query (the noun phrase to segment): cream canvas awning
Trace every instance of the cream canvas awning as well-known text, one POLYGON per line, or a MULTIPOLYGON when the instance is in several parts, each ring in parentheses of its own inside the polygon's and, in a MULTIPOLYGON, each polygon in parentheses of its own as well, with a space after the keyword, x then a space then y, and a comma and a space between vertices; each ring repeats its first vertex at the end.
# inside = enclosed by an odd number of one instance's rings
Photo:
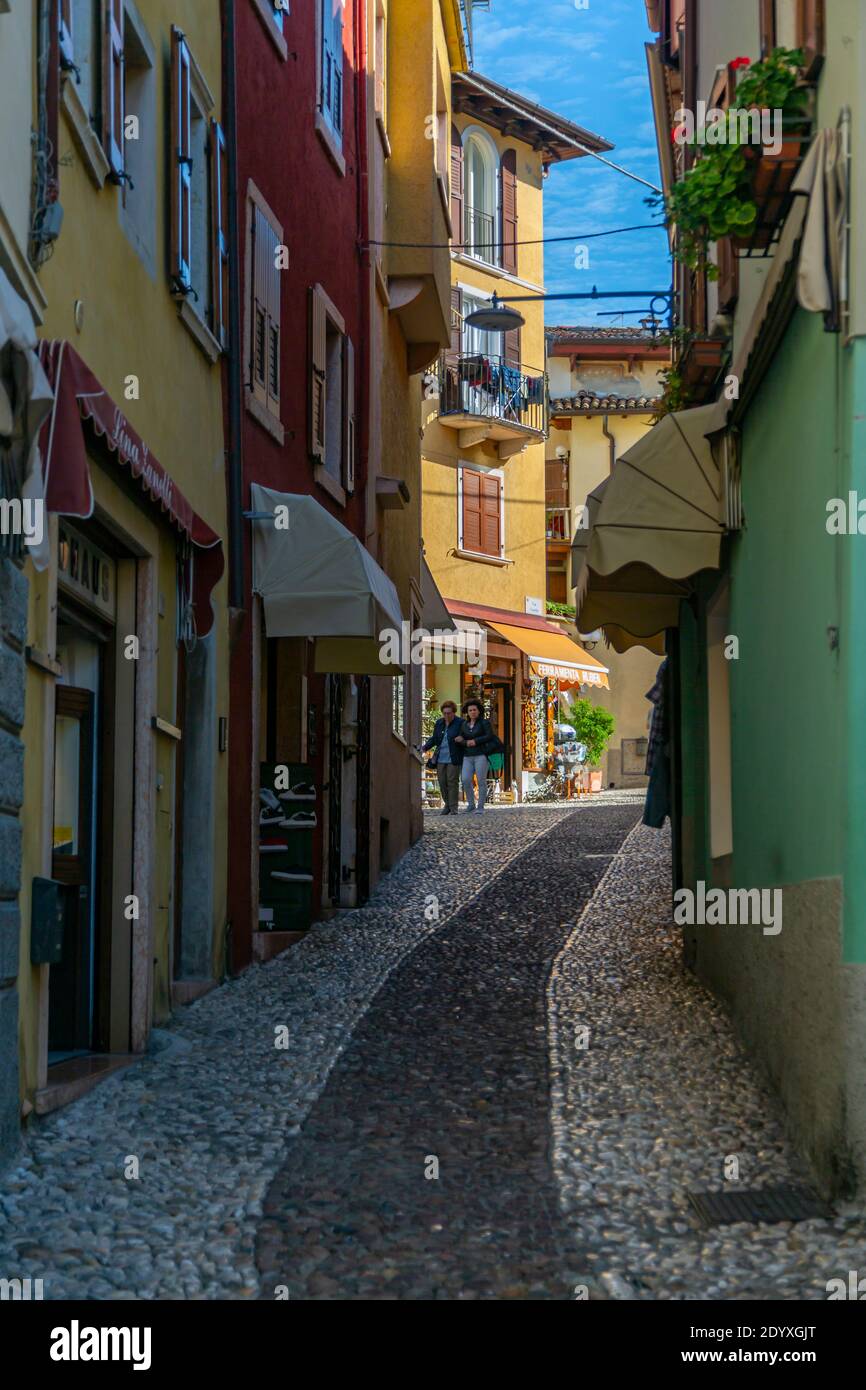
POLYGON ((708 436, 719 429, 719 416, 715 404, 667 415, 617 462, 611 475, 587 497, 587 525, 576 532, 572 546, 572 582, 576 590, 578 620, 581 630, 603 629, 610 644, 620 653, 637 644, 661 653, 665 628, 678 625, 680 603, 690 592, 688 580, 701 570, 718 568, 725 527, 722 478, 708 436))
POLYGON ((721 542, 725 533, 722 479, 706 434, 719 428, 715 404, 666 415, 617 461, 600 498, 586 548, 586 567, 598 574, 609 575, 629 564, 642 564, 669 578, 684 579, 704 569, 718 568, 721 542))
POLYGON ((396 587, 358 539, 309 495, 283 493, 252 484, 252 510, 261 517, 253 522, 254 589, 262 598, 267 636, 316 638, 316 671, 361 674, 401 674, 402 668, 383 664, 378 655, 384 631, 402 632, 403 619, 396 587), (274 515, 274 525, 262 517, 274 515))

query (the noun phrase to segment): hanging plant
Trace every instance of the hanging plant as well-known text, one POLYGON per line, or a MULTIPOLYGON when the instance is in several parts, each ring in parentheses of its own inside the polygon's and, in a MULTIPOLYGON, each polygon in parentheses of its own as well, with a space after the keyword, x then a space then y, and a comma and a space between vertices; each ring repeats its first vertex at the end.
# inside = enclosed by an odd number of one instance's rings
MULTIPOLYGON (((735 137, 722 144, 699 144, 694 139, 689 146, 700 150, 699 158, 672 190, 664 205, 668 222, 677 225, 676 258, 693 271, 705 270, 708 280, 718 280, 719 270, 709 259, 709 244, 729 236, 747 238, 755 228, 759 209, 753 195, 758 148, 738 140, 739 126, 736 122, 735 131, 729 126, 727 133, 735 137)), ((781 112, 783 128, 802 127, 808 95, 800 76, 805 57, 801 50, 778 49, 756 64, 750 66, 737 85, 736 110, 781 112)), ((736 59, 738 69, 746 68, 746 59, 736 59)))

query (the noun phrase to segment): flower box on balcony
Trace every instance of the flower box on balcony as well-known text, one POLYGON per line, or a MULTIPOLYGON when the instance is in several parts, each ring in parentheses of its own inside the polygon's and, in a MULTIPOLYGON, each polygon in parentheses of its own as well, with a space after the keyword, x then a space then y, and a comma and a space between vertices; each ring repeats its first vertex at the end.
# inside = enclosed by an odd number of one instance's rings
POLYGON ((799 129, 786 132, 779 151, 765 146, 744 146, 743 151, 751 167, 752 181, 752 197, 757 209, 757 217, 753 227, 746 235, 732 237, 732 243, 739 256, 766 256, 779 236, 793 201, 792 187, 812 138, 811 125, 805 122, 799 129))
POLYGON ((691 340, 684 348, 678 364, 678 372, 691 405, 704 403, 713 397, 717 379, 729 355, 729 345, 726 339, 698 337, 691 340))

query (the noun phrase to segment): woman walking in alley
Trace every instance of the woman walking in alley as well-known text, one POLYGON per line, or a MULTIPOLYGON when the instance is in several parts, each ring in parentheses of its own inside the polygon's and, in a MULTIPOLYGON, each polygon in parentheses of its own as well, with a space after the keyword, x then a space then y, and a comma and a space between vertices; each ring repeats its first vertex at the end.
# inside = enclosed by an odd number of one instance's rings
POLYGON ((464 746, 461 775, 467 802, 467 814, 476 810, 473 779, 477 779, 478 789, 478 811, 483 812, 486 799, 486 782, 488 767, 488 754, 498 750, 500 743, 484 713, 481 704, 476 700, 470 700, 462 707, 463 720, 461 732, 456 741, 464 746))

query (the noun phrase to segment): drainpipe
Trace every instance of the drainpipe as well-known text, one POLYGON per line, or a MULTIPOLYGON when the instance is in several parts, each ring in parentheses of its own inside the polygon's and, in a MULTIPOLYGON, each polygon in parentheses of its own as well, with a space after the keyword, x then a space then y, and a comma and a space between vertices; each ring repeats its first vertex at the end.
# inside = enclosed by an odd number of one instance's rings
POLYGON ((603 421, 602 432, 608 441, 609 449, 609 469, 612 474, 616 460, 616 441, 609 429, 609 414, 604 414, 603 421))
POLYGON ((235 0, 223 0, 223 18, 225 65, 224 82, 224 109, 228 170, 229 269, 229 339, 227 369, 228 391, 228 495, 229 607, 242 610, 244 606, 243 483, 242 413, 241 408, 242 395, 240 322, 241 306, 238 239, 237 154, 237 104, 235 42, 235 0))
MULTIPOLYGON (((379 466, 370 460, 370 414, 369 401, 371 393, 370 369, 371 299, 369 231, 369 166, 367 141, 367 5, 365 0, 356 0, 354 41, 356 70, 355 135, 357 158, 357 244, 360 303, 359 361, 358 366, 361 391, 356 393, 357 441, 358 456, 357 461, 356 494, 363 492, 364 502, 361 535, 362 539, 368 540, 372 531, 376 532, 376 548, 378 553, 378 515, 369 516, 370 500, 369 476, 372 465, 378 474, 379 466)), ((372 504, 375 509, 375 493, 372 504)))

